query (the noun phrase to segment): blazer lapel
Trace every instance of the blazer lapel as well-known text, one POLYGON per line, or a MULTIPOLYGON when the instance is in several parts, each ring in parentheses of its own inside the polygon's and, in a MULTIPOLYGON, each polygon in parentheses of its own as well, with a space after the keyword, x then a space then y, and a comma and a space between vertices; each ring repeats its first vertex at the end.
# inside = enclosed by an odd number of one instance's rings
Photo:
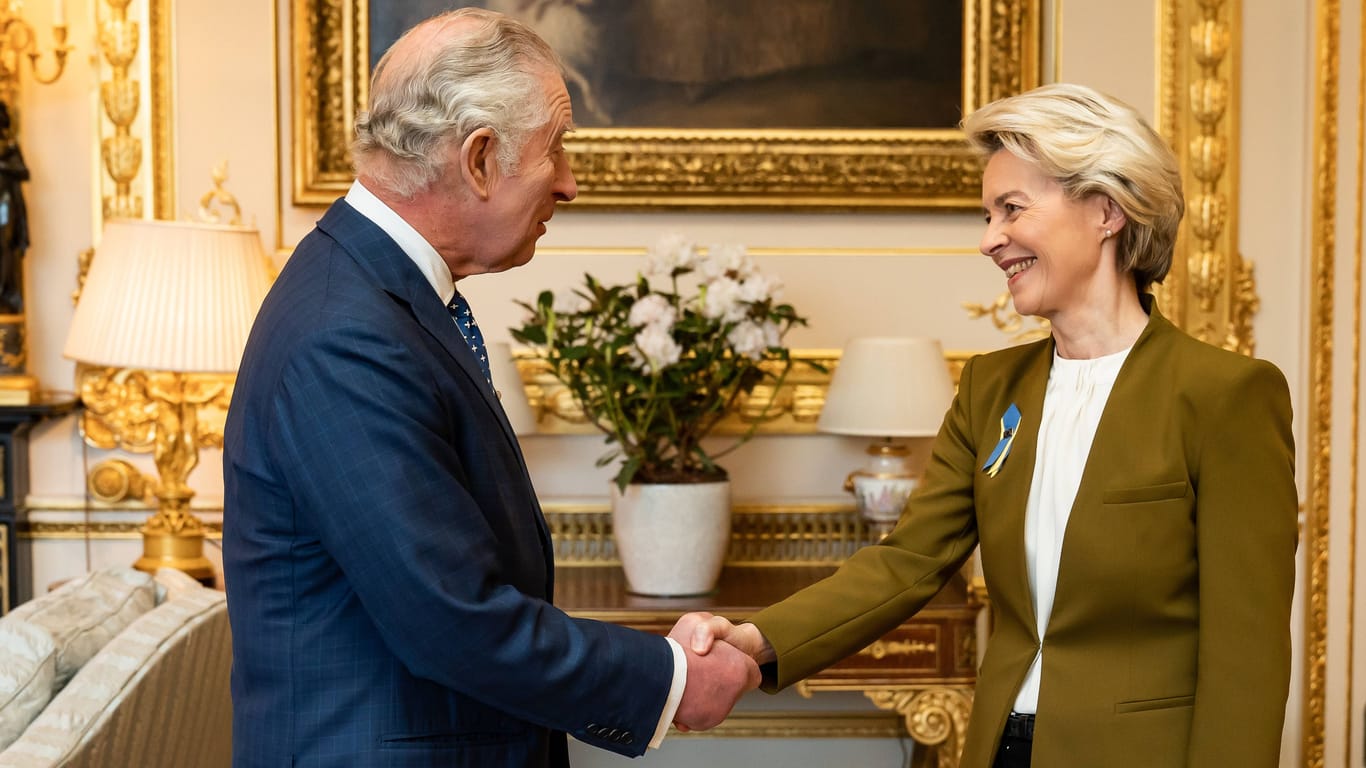
POLYGON ((1125 410, 1142 401, 1141 395, 1144 388, 1152 386, 1152 374, 1161 375, 1160 369, 1151 363, 1151 354, 1160 348, 1152 342, 1174 328, 1160 313, 1152 297, 1145 294, 1141 298, 1149 320, 1121 367, 1098 423, 1064 532, 1053 611, 1050 616, 1049 626, 1070 621, 1069 611, 1079 601, 1060 597, 1073 588, 1069 578, 1069 542, 1077 539, 1074 532, 1092 524, 1100 510, 1099 500, 1107 482, 1113 480, 1115 468, 1124 466, 1125 440, 1121 430, 1115 429, 1117 419, 1132 418, 1125 410))
MULTIPOLYGON (((1024 531, 1027 503, 1032 485, 1041 415, 1054 349, 1054 343, 1050 339, 1039 346, 1039 352, 1024 362, 1015 378, 1017 386, 1010 390, 999 407, 1000 413, 992 413, 990 417, 988 449, 994 445, 1002 414, 1011 403, 1015 404, 1022 415, 1009 457, 996 477, 980 480, 995 498, 1004 500, 1000 524, 1003 528, 1000 539, 1010 543, 1010 561, 1007 567, 1012 572, 998 582, 998 589, 1010 593, 1001 595, 1001 600, 1025 607, 1031 630, 1037 625, 1028 573, 1024 531)), ((976 471, 985 474, 979 464, 976 471)))

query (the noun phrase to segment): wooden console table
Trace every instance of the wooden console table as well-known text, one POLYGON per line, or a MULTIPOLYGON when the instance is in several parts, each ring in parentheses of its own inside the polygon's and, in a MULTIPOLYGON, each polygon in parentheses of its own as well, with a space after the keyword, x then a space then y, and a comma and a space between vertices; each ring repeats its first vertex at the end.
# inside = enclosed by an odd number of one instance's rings
MULTIPOLYGON (((921 612, 861 652, 796 685, 798 692, 808 697, 819 691, 860 691, 880 708, 899 713, 909 734, 920 747, 918 765, 956 768, 961 753, 976 674, 976 621, 983 604, 973 596, 961 576, 957 577, 921 612)), ((834 565, 755 564, 726 566, 715 594, 691 598, 649 598, 628 593, 620 566, 579 565, 556 569, 556 604, 575 616, 601 620, 666 635, 681 613, 704 610, 739 621, 834 572, 834 565)))

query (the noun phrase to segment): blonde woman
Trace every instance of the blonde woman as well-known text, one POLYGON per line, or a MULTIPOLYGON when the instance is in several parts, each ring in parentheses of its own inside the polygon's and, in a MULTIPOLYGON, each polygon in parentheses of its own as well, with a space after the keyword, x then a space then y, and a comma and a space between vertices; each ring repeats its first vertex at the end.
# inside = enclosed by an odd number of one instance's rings
POLYGON ((738 625, 704 614, 685 616, 676 632, 703 650, 716 638, 738 645, 763 665, 766 690, 784 688, 861 649, 925 605, 978 545, 996 619, 980 671, 962 766, 1096 767, 1276 766, 1289 678, 1289 626, 1297 533, 1290 404, 1285 379, 1275 367, 1200 343, 1163 318, 1147 289, 1167 274, 1183 205, 1177 165, 1168 147, 1132 108, 1080 85, 1053 85, 991 104, 964 119, 963 130, 988 160, 983 178, 984 233, 980 250, 1001 269, 1018 311, 1050 320, 1051 339, 976 357, 966 365, 922 483, 890 537, 855 554, 836 574, 738 625))

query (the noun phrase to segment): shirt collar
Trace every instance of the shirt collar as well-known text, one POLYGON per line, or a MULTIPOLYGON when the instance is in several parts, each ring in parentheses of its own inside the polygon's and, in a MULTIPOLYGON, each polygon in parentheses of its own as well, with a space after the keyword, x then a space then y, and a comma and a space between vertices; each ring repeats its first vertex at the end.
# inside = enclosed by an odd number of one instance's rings
POLYGON ((443 304, 449 305, 456 292, 455 283, 448 266, 429 242, 398 214, 369 190, 357 179, 352 184, 345 197, 346 202, 359 213, 377 226, 396 242, 399 247, 419 269, 440 298, 443 304))

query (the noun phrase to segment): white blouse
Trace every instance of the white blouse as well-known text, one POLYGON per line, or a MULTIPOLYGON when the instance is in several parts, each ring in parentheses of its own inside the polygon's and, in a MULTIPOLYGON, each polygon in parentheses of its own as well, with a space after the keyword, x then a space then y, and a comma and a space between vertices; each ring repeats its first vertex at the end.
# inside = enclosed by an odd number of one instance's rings
MULTIPOLYGON (((1100 418, 1129 349, 1094 359, 1064 359, 1055 352, 1046 390, 1039 428, 1035 465, 1026 509, 1025 546, 1027 566, 1039 637, 1044 638, 1052 609, 1065 530, 1100 418)), ((1037 711, 1043 651, 1041 647, 1015 699, 1014 712, 1031 714, 1037 711)))

